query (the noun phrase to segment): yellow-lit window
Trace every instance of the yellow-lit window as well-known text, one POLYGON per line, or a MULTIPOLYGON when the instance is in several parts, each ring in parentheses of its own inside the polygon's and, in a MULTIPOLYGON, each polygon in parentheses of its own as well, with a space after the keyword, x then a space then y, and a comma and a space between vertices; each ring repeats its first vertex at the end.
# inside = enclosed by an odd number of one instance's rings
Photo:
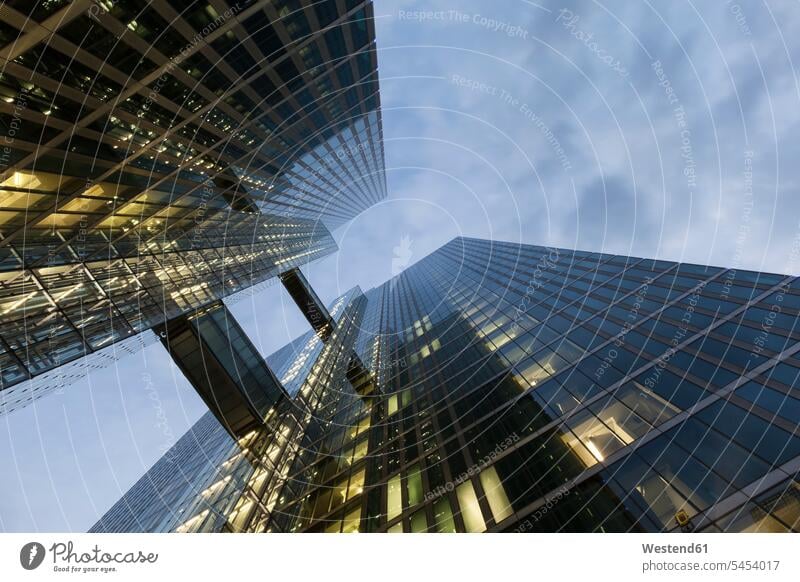
POLYGON ((113 228, 128 223, 129 219, 128 217, 113 215, 99 222, 98 228, 113 228))
POLYGON ((59 189, 62 182, 67 177, 62 177, 58 175, 41 172, 36 173, 15 171, 12 176, 4 181, 0 185, 7 187, 45 190, 54 191, 59 189))
POLYGON ((365 474, 365 470, 363 469, 351 477, 350 482, 348 489, 347 496, 347 500, 351 499, 357 495, 361 494, 363 490, 365 474))
POLYGON ((611 401, 604 404, 603 408, 599 408, 595 409, 598 417, 607 426, 626 444, 630 444, 635 440, 648 432, 651 426, 639 416, 621 403, 616 401, 611 401))
POLYGON ((353 456, 354 450, 353 448, 349 448, 344 450, 341 454, 339 458, 339 467, 340 469, 348 465, 352 464, 353 460, 353 456))
POLYGON ((456 493, 467 533, 479 533, 484 531, 486 527, 475 491, 471 481, 467 480, 456 488, 456 493))
POLYGON ((399 474, 389 479, 387 487, 387 519, 390 520, 398 516, 402 511, 401 482, 401 478, 399 474))
MULTIPOLYGON (((328 509, 332 510, 344 503, 347 498, 348 486, 348 479, 343 480, 338 482, 334 487, 332 495, 331 503, 328 509)), ((321 511, 320 514, 324 513, 326 511, 321 511)))
POLYGON ((390 527, 387 531, 389 533, 403 533, 403 526, 402 521, 390 527))
POLYGON ((396 413, 399 409, 398 404, 398 398, 396 394, 390 397, 388 401, 388 415, 390 416, 396 413))
POLYGON ((254 506, 254 501, 243 496, 238 501, 232 513, 228 516, 228 520, 234 530, 238 531, 242 530, 246 522, 249 517, 254 506))
POLYGON ((359 530, 361 515, 361 510, 362 509, 358 508, 353 511, 347 514, 344 518, 343 522, 342 533, 357 533, 359 530))
POLYGON ((23 211, 9 211, 11 212, 0 211, 0 225, 4 225, 11 222, 15 220, 23 225, 24 221, 23 211))
POLYGON ((585 412, 572 418, 568 424, 574 435, 566 431, 562 438, 588 467, 592 466, 625 446, 624 442, 605 425, 592 414, 585 412))
POLYGON ((370 416, 368 415, 361 420, 357 426, 351 428, 351 429, 348 433, 349 438, 354 438, 361 433, 370 427, 370 416))
POLYGON ((79 198, 71 200, 65 204, 61 205, 58 209, 59 211, 70 212, 94 212, 107 206, 106 201, 101 199, 93 198, 85 198, 79 197, 79 198))
POLYGON ((36 224, 36 227, 43 227, 56 228, 73 226, 81 222, 81 220, 85 220, 85 217, 79 214, 54 213, 49 215, 36 224))
POLYGON ((361 459, 365 457, 368 451, 368 439, 365 439, 356 445, 353 460, 354 463, 361 459))
POLYGON ((25 192, 17 192, 2 190, 0 193, 0 209, 16 209, 23 210, 35 207, 37 202, 44 200, 46 196, 41 194, 37 194, 25 192))
POLYGON ((503 486, 497 473, 495 467, 492 466, 480 472, 479 478, 494 518, 495 522, 498 523, 510 516, 513 512, 511 505, 508 499, 503 486))

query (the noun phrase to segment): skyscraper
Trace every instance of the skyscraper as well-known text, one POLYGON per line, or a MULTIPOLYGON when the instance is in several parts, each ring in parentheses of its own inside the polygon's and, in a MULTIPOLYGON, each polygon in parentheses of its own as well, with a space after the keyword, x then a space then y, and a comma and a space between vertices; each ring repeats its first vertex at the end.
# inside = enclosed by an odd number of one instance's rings
POLYGON ((0 124, 4 129, 0 174, 0 412, 10 411, 85 374, 85 367, 103 365, 155 338, 150 329, 332 252, 336 246, 329 232, 386 196, 372 2, 353 0, 307 4, 297 0, 208 2, 197 0, 152 3, 139 0, 53 2, 5 2, 0 13, 0 60, 0 124))
MULTIPOLYGON (((795 277, 458 237, 378 288, 365 292, 353 289, 332 304, 333 330, 326 342, 312 331, 282 350, 278 380, 289 389, 270 415, 270 428, 253 431, 221 464, 202 493, 175 503, 166 531, 478 532, 483 531, 800 531, 800 456, 798 372, 800 285, 795 277), (346 372, 355 352, 375 387, 360 394, 346 372)), ((95 528, 120 531, 103 525, 124 508, 116 504, 95 528)))

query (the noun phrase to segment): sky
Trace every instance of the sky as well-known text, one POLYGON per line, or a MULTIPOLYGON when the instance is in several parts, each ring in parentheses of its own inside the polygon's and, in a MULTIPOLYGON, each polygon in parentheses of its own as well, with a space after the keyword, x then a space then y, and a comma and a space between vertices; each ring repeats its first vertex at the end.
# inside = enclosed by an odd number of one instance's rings
MULTIPOLYGON (((464 0, 419 2, 376 0, 375 10, 389 197, 333 233, 340 251, 303 269, 319 295, 326 303, 356 284, 367 291, 459 235, 793 274, 800 272, 800 226, 799 163, 800 82, 794 68, 800 61, 800 12, 792 2, 549 2, 464 0)), ((57 394, 0 419, 0 531, 86 531, 204 411, 204 407, 160 345, 153 345, 57 394)), ((279 284, 232 304, 233 312, 263 355, 269 354, 308 328, 279 284)))

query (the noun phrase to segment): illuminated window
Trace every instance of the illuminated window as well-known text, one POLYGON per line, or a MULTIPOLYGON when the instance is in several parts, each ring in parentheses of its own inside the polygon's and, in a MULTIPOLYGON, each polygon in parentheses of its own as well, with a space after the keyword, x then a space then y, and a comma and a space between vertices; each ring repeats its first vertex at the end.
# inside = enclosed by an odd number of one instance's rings
POLYGON ((390 520, 400 515, 402 509, 401 486, 401 478, 399 474, 389 479, 387 487, 387 519, 390 520))
POLYGON ((208 509, 204 510, 204 511, 188 520, 183 524, 176 529, 176 533, 186 533, 194 531, 200 526, 207 515, 208 515, 209 511, 208 509))
POLYGON ((362 509, 358 508, 353 511, 347 514, 344 518, 342 526, 342 533, 358 533, 360 524, 361 510, 362 509))
POLYGON ((640 437, 647 433, 651 428, 649 424, 623 404, 615 400, 610 400, 601 405, 593 405, 590 409, 626 444, 632 443, 635 439, 640 437))
POLYGON ((365 474, 365 469, 363 469, 351 477, 350 482, 347 493, 347 499, 350 500, 355 496, 360 495, 363 491, 364 482, 365 474))
POLYGON ((471 481, 467 480, 456 488, 456 493, 465 527, 467 532, 474 533, 484 532, 486 527, 475 491, 471 481))
POLYGON ((354 439, 357 435, 362 433, 370 427, 370 418, 368 414, 366 417, 361 420, 357 426, 351 427, 347 434, 349 439, 354 439))
POLYGON ((607 457, 625 446, 624 442, 605 425, 589 412, 584 412, 570 419, 568 425, 575 435, 568 432, 563 435, 562 439, 577 455, 588 468, 600 461, 604 461, 607 457))
POLYGON ((510 516, 513 512, 512 508, 495 468, 492 466, 480 472, 479 478, 494 518, 495 522, 498 523, 510 516))
POLYGON ((368 439, 365 439, 356 445, 353 460, 354 463, 361 459, 365 457, 368 451, 368 439))
POLYGON ((342 452, 339 458, 339 467, 340 469, 353 463, 353 457, 354 449, 350 448, 342 451, 342 452))

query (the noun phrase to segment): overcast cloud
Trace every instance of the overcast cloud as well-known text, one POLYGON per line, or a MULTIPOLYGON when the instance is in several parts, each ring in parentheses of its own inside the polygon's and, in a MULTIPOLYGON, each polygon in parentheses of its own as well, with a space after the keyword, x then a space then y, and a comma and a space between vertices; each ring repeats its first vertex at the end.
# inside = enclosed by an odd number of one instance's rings
MULTIPOLYGON (((800 88, 793 64, 799 61, 800 12, 792 2, 529 2, 522 0, 429 2, 375 1, 389 197, 335 233, 341 252, 304 269, 325 302, 357 284, 365 290, 388 279, 400 264, 409 265, 459 235, 787 273, 800 271, 797 253, 800 214, 798 125, 800 88)), ((0 488, 0 530, 86 530, 162 453, 165 436, 157 415, 164 413, 171 434, 178 438, 203 411, 203 405, 157 344, 68 390, 0 420, 0 461, 7 470, 0 488)), ((264 354, 269 354, 307 328, 279 285, 235 304, 234 312, 264 354)))

